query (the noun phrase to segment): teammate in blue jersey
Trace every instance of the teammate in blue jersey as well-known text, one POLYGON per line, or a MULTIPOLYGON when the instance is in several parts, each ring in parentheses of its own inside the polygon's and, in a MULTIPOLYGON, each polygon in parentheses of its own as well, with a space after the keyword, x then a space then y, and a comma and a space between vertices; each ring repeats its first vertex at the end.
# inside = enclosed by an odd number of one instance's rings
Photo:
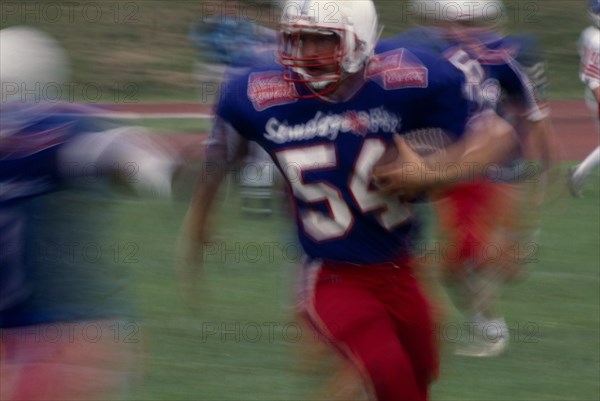
POLYGON ((456 305, 472 324, 476 331, 473 343, 461 345, 455 352, 470 356, 494 356, 505 350, 509 337, 508 329, 504 320, 496 309, 496 302, 502 282, 520 272, 529 253, 535 247, 536 213, 542 198, 545 175, 540 173, 547 170, 552 158, 551 131, 548 108, 544 97, 547 81, 544 71, 544 63, 534 39, 528 36, 504 36, 499 31, 506 11, 500 0, 478 1, 414 0, 411 4, 417 22, 424 24, 384 41, 397 45, 403 43, 443 56, 464 72, 468 82, 466 95, 476 104, 491 107, 514 125, 519 135, 519 147, 486 179, 454 186, 445 192, 436 205, 439 215, 440 228, 445 240, 442 249, 457 251, 443 253, 443 276, 453 294, 456 305), (485 250, 491 248, 496 250, 492 258, 485 250))
POLYGON ((380 400, 425 400, 437 370, 437 354, 429 305, 413 274, 413 244, 419 232, 420 219, 413 214, 409 200, 454 181, 481 175, 483 166, 500 160, 514 147, 514 131, 489 110, 469 119, 470 102, 462 96, 465 82, 463 73, 442 58, 400 47, 374 53, 380 29, 372 0, 356 1, 288 1, 283 6, 277 62, 236 77, 223 87, 206 153, 207 161, 223 167, 199 182, 186 219, 185 230, 188 240, 183 249, 187 263, 183 278, 190 285, 202 260, 203 246, 209 238, 207 227, 214 198, 228 165, 244 154, 246 141, 255 141, 270 154, 290 186, 295 204, 298 235, 306 256, 303 272, 303 312, 312 325, 329 340, 363 376, 365 386, 380 400), (457 167, 453 176, 445 174, 449 165, 457 167))
MULTIPOLYGON (((216 87, 225 80, 225 75, 242 73, 255 65, 272 60, 276 45, 275 30, 267 27, 273 23, 278 10, 277 3, 265 3, 256 9, 256 19, 249 19, 247 7, 243 2, 227 1, 215 8, 215 13, 208 18, 203 18, 194 24, 190 33, 190 41, 197 50, 199 59, 196 63, 195 74, 199 84, 202 101, 206 101, 206 93, 216 93, 216 87), (262 22, 265 26, 257 22, 262 22)), ((274 180, 273 173, 275 169, 271 159, 265 151, 254 143, 250 143, 239 178, 241 203, 241 210, 251 213, 270 214, 272 209, 274 180), (256 170, 258 174, 247 173, 256 170)))
MULTIPOLYGON (((215 8, 215 13, 209 17, 204 16, 192 25, 189 36, 190 42, 197 51, 197 60, 195 70, 196 78, 203 84, 218 82, 222 82, 225 71, 229 67, 229 73, 242 71, 250 66, 265 53, 273 52, 276 43, 275 30, 258 23, 263 21, 265 25, 270 25, 277 9, 277 3, 266 3, 252 11, 256 13, 256 19, 251 19, 248 15, 247 5, 241 2, 233 1, 227 1, 215 8)), ((201 86, 200 90, 207 90, 201 86)))
POLYGON ((10 27, 0 31, 1 88, 0 121, 0 398, 4 400, 82 400, 122 398, 135 371, 134 343, 139 341, 139 326, 132 323, 127 274, 118 252, 136 255, 135 243, 120 243, 111 230, 115 222, 111 206, 114 201, 107 190, 115 176, 141 194, 170 195, 173 159, 144 135, 136 134, 134 128, 115 128, 96 120, 87 108, 47 100, 44 87, 65 83, 68 66, 64 52, 51 37, 35 29, 26 27, 10 27))

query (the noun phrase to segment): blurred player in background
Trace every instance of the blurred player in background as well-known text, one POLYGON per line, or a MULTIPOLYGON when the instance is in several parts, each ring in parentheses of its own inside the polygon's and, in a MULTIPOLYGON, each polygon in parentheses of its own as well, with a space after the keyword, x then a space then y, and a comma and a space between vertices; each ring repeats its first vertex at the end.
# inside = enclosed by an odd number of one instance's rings
POLYGON ((474 341, 461 346, 455 351, 459 354, 473 356, 492 356, 501 353, 508 343, 509 334, 506 322, 496 309, 502 282, 520 272, 527 258, 535 248, 536 216, 543 195, 545 176, 552 158, 551 133, 548 106, 543 96, 547 83, 543 60, 533 38, 522 36, 503 36, 500 31, 506 11, 500 0, 469 1, 429 0, 413 0, 411 12, 422 25, 397 35, 389 40, 424 49, 443 56, 464 73, 468 80, 467 95, 475 104, 491 107, 512 124, 519 134, 520 147, 491 170, 488 178, 455 186, 439 194, 440 199, 436 203, 442 235, 445 241, 442 245, 443 278, 451 290, 454 302, 475 330, 474 341))
MULTIPOLYGON (((589 0, 588 9, 588 13, 593 24, 584 30, 579 38, 580 70, 580 79, 586 86, 586 100, 591 109, 596 113, 600 120, 600 0, 589 0)), ((600 162, 600 147, 597 147, 594 151, 587 156, 581 163, 569 170, 568 185, 572 195, 576 197, 581 197, 583 186, 587 177, 591 172, 600 162)), ((596 125, 600 121, 597 118, 596 125)))
POLYGON ((262 53, 274 50, 276 40, 275 30, 269 27, 279 13, 278 2, 252 4, 251 12, 253 17, 256 13, 257 19, 250 19, 248 8, 243 2, 226 0, 213 7, 207 7, 207 15, 195 22, 192 26, 189 36, 190 41, 197 51, 196 76, 201 83, 208 82, 222 82, 227 68, 231 74, 238 69, 242 70, 248 67, 262 53))
POLYGON ((33 28, 16 26, 0 30, 0 72, 1 76, 0 131, 0 400, 109 400, 124 398, 136 370, 136 345, 141 339, 140 328, 134 319, 126 262, 136 262, 138 245, 116 237, 111 183, 116 179, 142 194, 166 197, 170 195, 174 161, 143 134, 136 133, 136 129, 111 127, 96 120, 87 108, 48 99, 50 92, 68 81, 69 69, 66 53, 53 38, 33 28))
MULTIPOLYGON (((271 63, 232 78, 222 89, 206 151, 207 161, 223 167, 199 183, 184 225, 188 241, 184 246, 185 267, 183 278, 188 285, 196 278, 209 233, 208 228, 215 196, 229 165, 244 155, 247 141, 254 140, 272 156, 290 186, 294 198, 298 236, 306 254, 301 287, 303 312, 310 322, 361 373, 366 389, 371 389, 378 400, 425 400, 437 369, 437 354, 429 305, 413 274, 412 246, 421 224, 407 200, 448 183, 448 177, 440 173, 449 163, 481 165, 498 161, 514 146, 514 131, 488 111, 468 121, 469 102, 463 97, 464 75, 443 59, 420 52, 390 46, 373 55, 380 30, 373 1, 289 1, 284 4, 279 34, 278 64, 271 63), (428 155, 419 156, 408 147, 401 135, 424 128, 431 138, 428 155), (447 142, 451 137, 462 138, 442 151, 435 144, 447 142)), ((483 173, 475 167, 474 175, 483 173)))
MULTIPOLYGON (((195 75, 199 83, 202 101, 206 101, 204 91, 216 93, 215 87, 221 85, 227 74, 241 74, 262 59, 272 60, 276 44, 275 30, 271 29, 280 14, 279 3, 275 1, 252 4, 252 15, 256 15, 256 19, 250 19, 247 5, 242 2, 229 0, 220 3, 213 8, 207 7, 213 13, 195 22, 190 32, 190 41, 197 50, 199 58, 196 62, 195 75)), ((241 206, 242 211, 251 213, 268 214, 272 212, 273 192, 275 167, 269 155, 253 141, 248 146, 249 148, 239 175, 241 206)))

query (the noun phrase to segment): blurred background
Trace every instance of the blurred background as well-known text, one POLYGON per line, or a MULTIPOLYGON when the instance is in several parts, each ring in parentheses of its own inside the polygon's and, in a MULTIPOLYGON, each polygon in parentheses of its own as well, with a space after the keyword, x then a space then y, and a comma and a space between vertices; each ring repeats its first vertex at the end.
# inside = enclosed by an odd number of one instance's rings
MULTIPOLYGON (((139 379, 132 385, 127 398, 135 400, 308 400, 335 364, 335 359, 324 353, 312 358, 300 343, 318 343, 311 331, 297 324, 292 313, 293 270, 300 257, 283 195, 275 186, 267 198, 269 212, 256 213, 245 206, 239 176, 233 175, 221 194, 214 243, 207 255, 205 273, 196 306, 191 308, 184 303, 174 273, 178 235, 196 175, 204 173, 199 162, 204 134, 209 128, 208 114, 216 92, 213 80, 197 78, 197 62, 210 61, 189 38, 193 27, 219 15, 224 8, 235 18, 256 21, 272 28, 277 21, 277 11, 260 2, 241 2, 228 9, 229 2, 164 0, 124 1, 83 1, 73 2, 43 1, 1 1, 0 28, 28 24, 52 34, 66 49, 72 61, 72 91, 63 93, 69 102, 88 102, 118 111, 135 111, 119 121, 151 128, 163 142, 177 148, 191 163, 176 180, 176 198, 171 202, 122 200, 117 203, 121 218, 114 228, 114 260, 130 273, 138 318, 109 333, 118 341, 133 341, 142 348, 139 379)), ((527 277, 511 286, 504 295, 502 303, 513 341, 507 353, 494 359, 466 359, 452 355, 452 346, 467 334, 449 305, 438 335, 443 344, 441 377, 434 387, 434 400, 597 400, 600 392, 600 231, 599 175, 597 170, 589 180, 583 200, 570 198, 561 175, 551 186, 541 212, 541 234, 531 253, 533 264, 527 277)), ((597 145, 597 131, 583 100, 583 87, 578 78, 577 38, 589 23, 584 0, 507 1, 507 31, 533 33, 540 40, 547 62, 550 84, 549 97, 554 101, 570 100, 553 105, 562 148, 561 167, 568 167, 597 145)), ((411 25, 411 14, 404 1, 375 1, 387 37, 411 25)))
MULTIPOLYGON (((68 50, 73 62, 75 81, 97 83, 102 89, 107 101, 114 100, 113 92, 119 90, 123 97, 130 96, 142 101, 193 101, 197 99, 192 87, 196 83, 191 71, 199 53, 190 45, 189 34, 194 23, 216 17, 218 13, 227 7, 228 1, 180 1, 176 0, 64 2, 49 1, 2 1, 0 28, 22 23, 38 27, 54 35, 68 50)), ((576 41, 581 30, 588 25, 585 0, 504 1, 507 7, 507 31, 526 32, 538 35, 547 57, 552 88, 551 93, 552 98, 579 98, 582 90, 577 78, 578 59, 576 51, 576 41)), ((405 1, 375 1, 384 29, 384 38, 409 26, 413 13, 405 1)), ((267 9, 268 1, 243 2, 227 11, 233 18, 255 21, 274 26, 278 19, 277 10, 267 9)))

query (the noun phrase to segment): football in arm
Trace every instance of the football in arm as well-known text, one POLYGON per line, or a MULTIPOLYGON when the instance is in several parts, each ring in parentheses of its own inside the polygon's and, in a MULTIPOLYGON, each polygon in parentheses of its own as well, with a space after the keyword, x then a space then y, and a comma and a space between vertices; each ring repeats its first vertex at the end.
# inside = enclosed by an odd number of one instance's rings
MULTIPOLYGON (((437 128, 426 128, 428 129, 411 130, 400 134, 401 137, 411 150, 420 156, 425 156, 437 151, 443 150, 453 141, 452 137, 442 130, 437 128)), ((374 166, 381 166, 395 161, 398 157, 398 150, 395 143, 392 139, 386 146, 385 152, 374 166)))
POLYGON ((386 144, 386 148, 383 154, 376 163, 375 166, 376 167, 388 164, 394 162, 398 157, 398 150, 394 142, 393 142, 386 144))

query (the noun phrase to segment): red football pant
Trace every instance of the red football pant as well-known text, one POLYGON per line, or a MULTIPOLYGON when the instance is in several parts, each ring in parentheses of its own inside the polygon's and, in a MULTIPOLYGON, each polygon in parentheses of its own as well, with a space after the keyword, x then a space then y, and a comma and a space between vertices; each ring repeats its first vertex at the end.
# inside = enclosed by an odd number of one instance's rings
POLYGON ((378 265, 340 265, 324 264, 319 273, 315 285, 312 301, 307 308, 309 320, 343 355, 351 360, 370 383, 379 401, 419 401, 428 399, 428 386, 437 373, 438 361, 430 306, 410 268, 406 265, 399 268, 394 267, 390 264, 378 265))
POLYGON ((123 323, 119 320, 107 320, 49 323, 16 328, 4 329, 0 332, 0 401, 64 401, 109 400, 124 399, 132 380, 137 374, 137 339, 133 338, 116 337, 115 325, 123 323))
POLYGON ((510 254, 502 238, 497 236, 505 230, 513 229, 516 224, 516 199, 517 195, 514 185, 496 183, 485 181, 458 184, 445 191, 445 197, 434 204, 438 212, 440 227, 446 240, 441 253, 443 267, 454 273, 461 273, 465 267, 481 268, 503 256, 506 257, 510 254))

